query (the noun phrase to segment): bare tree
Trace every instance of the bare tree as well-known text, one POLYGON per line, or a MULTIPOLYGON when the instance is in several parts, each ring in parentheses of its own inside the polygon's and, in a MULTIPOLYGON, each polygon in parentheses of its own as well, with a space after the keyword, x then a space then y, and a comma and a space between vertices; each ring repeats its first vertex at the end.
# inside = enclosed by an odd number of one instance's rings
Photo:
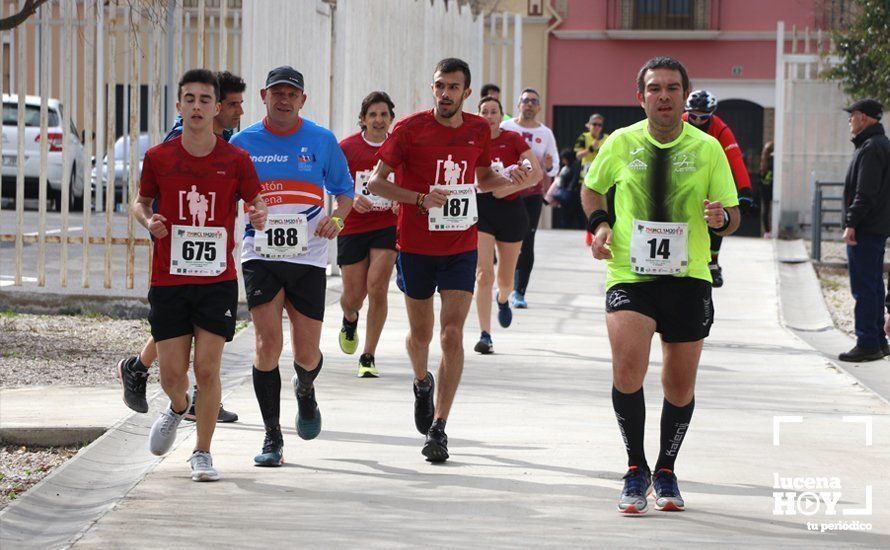
POLYGON ((25 0, 25 3, 18 13, 0 19, 0 31, 12 29, 16 27, 33 15, 40 6, 49 0, 25 0))

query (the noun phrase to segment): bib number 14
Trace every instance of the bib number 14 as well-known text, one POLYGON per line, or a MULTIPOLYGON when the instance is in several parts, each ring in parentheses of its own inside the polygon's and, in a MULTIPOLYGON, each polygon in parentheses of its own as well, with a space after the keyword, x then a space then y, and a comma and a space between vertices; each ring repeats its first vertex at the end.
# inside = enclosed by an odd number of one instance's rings
POLYGON ((688 267, 688 227, 687 223, 661 222, 654 222, 634 220, 631 237, 631 267, 634 273, 649 275, 673 275, 685 272, 688 267))
POLYGON ((650 247, 650 255, 649 253, 650 260, 660 256, 662 259, 667 260, 670 258, 670 240, 666 239, 657 239, 653 238, 646 242, 650 247))

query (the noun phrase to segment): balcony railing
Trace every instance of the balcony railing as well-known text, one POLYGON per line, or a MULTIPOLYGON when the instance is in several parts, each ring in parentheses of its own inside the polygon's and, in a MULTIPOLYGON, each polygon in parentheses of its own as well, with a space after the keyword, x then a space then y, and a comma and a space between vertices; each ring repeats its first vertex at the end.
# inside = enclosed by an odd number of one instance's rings
POLYGON ((719 30, 719 0, 609 0, 607 18, 609 30, 669 30, 700 31, 719 30))

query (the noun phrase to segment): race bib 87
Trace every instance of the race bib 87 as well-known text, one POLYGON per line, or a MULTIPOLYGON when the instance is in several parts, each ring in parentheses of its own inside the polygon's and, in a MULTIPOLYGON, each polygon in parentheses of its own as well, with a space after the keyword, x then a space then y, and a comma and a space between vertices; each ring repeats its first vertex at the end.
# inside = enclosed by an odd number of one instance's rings
POLYGON ((474 185, 453 184, 449 185, 430 185, 430 191, 438 189, 446 191, 448 196, 444 206, 429 209, 428 224, 429 231, 455 231, 466 230, 478 222, 478 212, 476 198, 476 189, 474 185))

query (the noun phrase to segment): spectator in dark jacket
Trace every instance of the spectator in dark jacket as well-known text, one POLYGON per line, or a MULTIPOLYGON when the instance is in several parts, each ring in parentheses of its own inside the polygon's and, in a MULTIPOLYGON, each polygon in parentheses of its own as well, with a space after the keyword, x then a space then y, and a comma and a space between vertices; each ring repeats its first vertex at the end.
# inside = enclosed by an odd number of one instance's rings
POLYGON ((846 176, 844 192, 844 241, 847 245, 847 251, 851 290, 855 303, 855 320, 856 346, 849 351, 839 355, 840 360, 857 362, 878 360, 890 354, 885 328, 884 310, 886 297, 883 279, 883 264, 885 247, 890 231, 890 143, 880 122, 883 112, 882 104, 872 99, 865 99, 856 102, 844 110, 849 113, 849 124, 856 149, 846 176))

